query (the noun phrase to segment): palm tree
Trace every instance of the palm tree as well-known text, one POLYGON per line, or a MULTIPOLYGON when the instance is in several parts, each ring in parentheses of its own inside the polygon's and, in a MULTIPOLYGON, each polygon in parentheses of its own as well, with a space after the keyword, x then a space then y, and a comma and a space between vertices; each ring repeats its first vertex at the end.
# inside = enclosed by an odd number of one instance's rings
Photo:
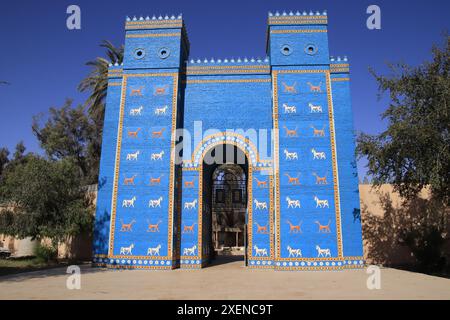
POLYGON ((123 62, 124 46, 116 47, 109 41, 103 41, 100 46, 106 49, 106 54, 107 58, 98 57, 94 60, 88 62, 85 64, 91 67, 91 71, 87 77, 81 81, 78 87, 79 92, 83 92, 88 91, 90 94, 85 104, 91 119, 94 123, 94 129, 88 149, 88 157, 90 160, 90 165, 93 169, 93 172, 98 172, 98 169, 100 158, 104 115, 105 111, 105 101, 108 83, 108 69, 110 64, 120 64, 123 62))
POLYGON ((109 64, 113 64, 117 63, 120 64, 123 62, 124 46, 116 47, 109 41, 104 40, 100 46, 107 49, 106 51, 107 59, 98 56, 95 60, 88 62, 85 64, 93 68, 86 78, 82 80, 77 89, 82 92, 89 91, 91 92, 86 102, 86 105, 91 116, 95 122, 102 126, 103 122, 104 111, 108 80, 107 77, 109 64))

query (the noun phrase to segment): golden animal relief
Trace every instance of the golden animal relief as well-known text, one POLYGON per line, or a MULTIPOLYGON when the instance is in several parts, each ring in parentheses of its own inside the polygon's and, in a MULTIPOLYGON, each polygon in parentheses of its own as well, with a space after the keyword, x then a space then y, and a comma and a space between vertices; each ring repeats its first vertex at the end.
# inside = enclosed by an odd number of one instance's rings
POLYGON ((150 185, 152 186, 159 185, 161 183, 161 179, 162 175, 157 178, 155 178, 151 177, 150 180, 150 185))
POLYGON ((140 87, 135 89, 131 89, 130 96, 142 96, 143 94, 142 95, 142 91, 144 87, 145 86, 140 86, 140 87))
POLYGON ((165 130, 165 128, 160 129, 162 130, 156 131, 152 131, 152 138, 163 138, 163 133, 165 130))
POLYGON ((297 177, 291 177, 289 174, 285 173, 285 175, 288 179, 288 183, 292 185, 300 185, 299 178, 300 174, 297 175, 297 177))
POLYGON ((316 184, 319 185, 327 185, 327 180, 326 175, 323 177, 318 176, 315 172, 311 173, 316 177, 316 184))
POLYGON ((162 221, 160 220, 155 224, 151 224, 148 219, 147 221, 148 225, 147 232, 151 232, 153 233, 161 231, 159 230, 159 226, 162 221))
POLYGON ((308 82, 307 83, 309 86, 311 92, 315 92, 320 93, 322 92, 321 85, 323 83, 319 83, 319 85, 313 85, 312 83, 308 82))
POLYGON ((120 222, 121 220, 121 227, 120 231, 123 232, 130 232, 132 231, 132 227, 133 225, 136 221, 134 219, 129 223, 127 224, 123 223, 123 221, 121 218, 120 222))
POLYGON ((189 226, 185 225, 183 229, 183 233, 194 233, 194 228, 196 224, 197 223, 193 223, 193 224, 189 226))
POLYGON ((135 131, 128 131, 128 137, 130 137, 137 138, 138 134, 141 129, 142 128, 139 128, 135 131))
POLYGON ((256 233, 264 234, 268 234, 269 233, 268 230, 268 224, 264 226, 260 226, 259 224, 255 222, 256 227, 257 225, 257 229, 256 233))
POLYGON ((194 188, 195 186, 195 179, 194 179, 190 181, 185 181, 184 184, 185 187, 188 188, 194 188))
POLYGON ((137 175, 133 175, 132 177, 128 178, 124 178, 124 185, 134 185, 134 181, 137 175))
POLYGON ((297 92, 296 88, 295 88, 297 83, 295 81, 294 84, 290 86, 283 82, 282 83, 282 84, 284 88, 284 92, 287 93, 296 94, 297 92))
POLYGON ((293 130, 288 129, 286 126, 283 126, 284 130, 285 128, 286 133, 286 137, 290 137, 290 138, 294 137, 298 137, 297 128, 297 127, 293 130))
POLYGON ((154 91, 154 95, 165 95, 167 93, 168 85, 164 85, 166 86, 155 87, 154 91))
POLYGON ((301 223, 300 221, 298 225, 296 225, 292 224, 288 219, 287 222, 289 225, 289 233, 302 233, 301 228, 302 221, 301 223))
POLYGON ((325 127, 322 128, 324 129, 317 129, 313 126, 310 127, 313 129, 313 136, 316 137, 324 137, 325 135, 325 127))
POLYGON ((330 219, 327 225, 321 225, 319 221, 315 221, 315 222, 318 226, 319 230, 319 233, 331 233, 330 227, 331 221, 330 219))
POLYGON ((262 181, 255 177, 255 181, 257 182, 257 187, 262 188, 267 188, 267 181, 265 180, 262 181))

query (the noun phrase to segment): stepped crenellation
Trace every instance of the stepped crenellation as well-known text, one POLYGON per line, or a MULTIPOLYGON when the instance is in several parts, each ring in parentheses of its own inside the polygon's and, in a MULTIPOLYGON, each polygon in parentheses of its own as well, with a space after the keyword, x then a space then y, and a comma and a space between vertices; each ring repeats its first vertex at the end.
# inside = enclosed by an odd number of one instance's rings
POLYGON ((158 15, 160 16, 153 15, 152 17, 148 16, 145 17, 141 16, 138 17, 134 16, 131 18, 128 16, 126 17, 126 21, 129 22, 134 21, 132 22, 141 21, 161 20, 177 20, 182 19, 182 14, 176 15, 178 16, 172 15, 170 15, 170 16, 166 14, 167 15, 158 15))
POLYGON ((336 56, 338 57, 331 56, 330 58, 330 62, 335 63, 344 62, 348 62, 348 60, 347 56, 342 56, 344 57, 336 56))
POLYGON ((191 59, 187 61, 186 60, 187 64, 225 64, 232 63, 230 64, 243 63, 243 64, 252 63, 265 64, 269 63, 269 59, 268 57, 262 58, 256 57, 255 59, 254 57, 248 58, 246 57, 242 58, 238 57, 240 58, 235 58, 213 59, 215 58, 207 59, 208 58, 200 59, 191 59))
POLYGON ((320 11, 316 11, 315 13, 312 11, 306 12, 308 11, 299 12, 301 11, 296 11, 295 13, 292 11, 287 12, 285 11, 281 12, 277 11, 274 13, 273 13, 269 11, 268 16, 271 17, 293 16, 325 16, 327 15, 327 11, 323 11, 322 14, 320 11))
POLYGON ((123 63, 120 63, 120 64, 117 62, 113 63, 109 63, 109 68, 114 68, 123 67, 123 63))

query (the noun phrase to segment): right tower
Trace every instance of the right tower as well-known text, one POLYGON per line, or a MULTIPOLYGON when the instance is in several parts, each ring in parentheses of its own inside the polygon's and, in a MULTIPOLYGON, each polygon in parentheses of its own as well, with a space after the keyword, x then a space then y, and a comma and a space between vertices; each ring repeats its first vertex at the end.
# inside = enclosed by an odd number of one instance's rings
POLYGON ((354 153, 355 147, 349 85, 349 66, 346 59, 330 59, 328 45, 327 27, 328 21, 326 13, 269 13, 267 50, 272 68, 274 143, 275 199, 275 269, 336 269, 362 266, 363 256, 357 171, 354 153))

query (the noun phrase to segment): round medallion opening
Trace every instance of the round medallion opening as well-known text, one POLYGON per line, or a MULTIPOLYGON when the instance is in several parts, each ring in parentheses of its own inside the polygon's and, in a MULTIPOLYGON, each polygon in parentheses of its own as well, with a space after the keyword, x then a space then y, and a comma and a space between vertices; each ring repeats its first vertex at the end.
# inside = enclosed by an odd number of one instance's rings
POLYGON ((158 53, 159 57, 162 59, 166 59, 170 54, 170 50, 167 48, 161 48, 158 53))
POLYGON ((282 54, 287 56, 291 54, 293 50, 292 49, 289 45, 283 45, 281 48, 281 52, 282 54))
POLYGON ((145 50, 141 48, 139 48, 134 51, 134 55, 135 59, 142 59, 145 55, 145 50))
POLYGON ((305 48, 305 52, 309 55, 315 55, 317 52, 317 48, 316 46, 312 44, 308 44, 305 48))

